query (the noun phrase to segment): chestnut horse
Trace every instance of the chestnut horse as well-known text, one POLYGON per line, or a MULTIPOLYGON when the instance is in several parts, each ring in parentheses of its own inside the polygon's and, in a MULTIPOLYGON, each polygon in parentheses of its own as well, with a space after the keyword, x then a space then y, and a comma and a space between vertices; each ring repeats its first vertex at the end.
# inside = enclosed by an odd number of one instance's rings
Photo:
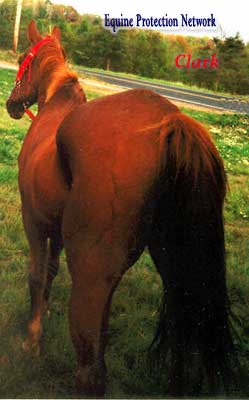
POLYGON ((64 246, 72 282, 69 317, 71 334, 78 358, 77 385, 83 396, 103 396, 105 392, 106 372, 104 357, 112 296, 125 271, 137 261, 146 245, 162 279, 164 298, 157 331, 153 344, 159 348, 158 355, 167 362, 169 373, 166 392, 172 395, 198 394, 202 380, 212 394, 219 384, 227 388, 231 373, 232 338, 229 328, 229 310, 226 283, 223 218, 223 205, 226 189, 226 179, 222 160, 206 129, 199 123, 180 112, 178 108, 166 99, 148 90, 136 89, 86 102, 76 74, 68 70, 60 40, 59 28, 54 28, 51 36, 43 38, 37 29, 32 21, 27 32, 31 46, 21 57, 16 83, 7 102, 7 109, 12 118, 21 118, 28 107, 38 102, 38 113, 25 138, 19 158, 19 186, 21 195, 23 223, 30 248, 31 260, 29 274, 29 282, 31 297, 31 314, 24 349, 38 352, 42 331, 42 315, 47 308, 50 288, 59 266, 59 255, 64 246), (192 383, 190 370, 194 366, 198 373, 192 383))

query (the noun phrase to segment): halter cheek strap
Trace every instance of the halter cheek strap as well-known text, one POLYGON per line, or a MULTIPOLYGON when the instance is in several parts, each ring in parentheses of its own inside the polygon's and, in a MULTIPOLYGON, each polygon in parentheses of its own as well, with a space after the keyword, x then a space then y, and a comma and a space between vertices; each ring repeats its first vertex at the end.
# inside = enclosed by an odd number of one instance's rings
MULTIPOLYGON (((21 64, 18 71, 16 76, 15 83, 16 85, 20 85, 24 75, 25 72, 28 68, 28 82, 30 82, 31 78, 31 68, 33 60, 37 54, 41 46, 46 43, 51 42, 53 39, 50 37, 46 37, 40 41, 33 46, 30 51, 21 64)), ((25 111, 29 117, 33 120, 35 119, 35 115, 27 108, 26 107, 25 111)))

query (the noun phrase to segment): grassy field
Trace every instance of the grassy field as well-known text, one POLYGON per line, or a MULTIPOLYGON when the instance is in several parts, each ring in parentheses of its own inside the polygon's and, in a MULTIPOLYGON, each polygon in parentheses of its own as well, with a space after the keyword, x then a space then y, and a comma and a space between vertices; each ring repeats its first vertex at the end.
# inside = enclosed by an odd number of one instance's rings
MULTIPOLYGON (((74 384, 75 356, 68 332, 67 309, 70 282, 63 255, 62 267, 54 285, 51 301, 52 307, 52 318, 44 320, 44 348, 40 359, 32 359, 22 352, 21 344, 24 338, 29 310, 29 298, 27 282, 28 247, 23 231, 20 213, 20 203, 17 185, 17 158, 24 136, 31 122, 25 117, 19 121, 10 120, 5 109, 5 103, 13 83, 15 73, 0 69, 0 253, 0 398, 66 398, 75 397, 74 384)), ((236 316, 235 325, 236 331, 235 342, 242 368, 241 381, 233 397, 249 397, 249 211, 249 116, 216 114, 185 109, 183 111, 205 124, 213 136, 225 162, 230 188, 225 205, 226 237, 229 293, 233 312, 236 316)), ((146 361, 146 350, 151 341, 156 324, 158 307, 160 303, 161 291, 161 283, 148 254, 144 253, 140 260, 125 276, 114 297, 111 315, 110 334, 107 356, 109 379, 107 390, 107 397, 117 398, 142 397, 162 397, 165 380, 165 373, 149 371, 146 361)), ((89 98, 94 98, 94 93, 87 93, 89 98)))

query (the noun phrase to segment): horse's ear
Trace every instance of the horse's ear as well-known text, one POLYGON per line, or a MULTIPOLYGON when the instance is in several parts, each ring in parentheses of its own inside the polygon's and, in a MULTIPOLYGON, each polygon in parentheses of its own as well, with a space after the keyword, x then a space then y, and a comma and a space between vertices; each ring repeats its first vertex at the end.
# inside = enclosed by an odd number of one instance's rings
POLYGON ((60 31, 59 27, 55 26, 52 31, 52 36, 58 40, 60 43, 61 39, 61 29, 60 31))
POLYGON ((32 20, 29 25, 28 28, 28 39, 33 45, 42 39, 42 37, 39 32, 36 26, 36 24, 34 20, 32 20))

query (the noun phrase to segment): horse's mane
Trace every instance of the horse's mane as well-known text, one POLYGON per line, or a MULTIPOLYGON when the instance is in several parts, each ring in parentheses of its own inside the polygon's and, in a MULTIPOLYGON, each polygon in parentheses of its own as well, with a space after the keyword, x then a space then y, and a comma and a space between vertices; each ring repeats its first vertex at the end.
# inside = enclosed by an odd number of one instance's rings
POLYGON ((49 101, 49 100, 58 89, 63 85, 70 82, 77 81, 78 79, 76 72, 69 70, 66 63, 65 59, 65 55, 64 51, 62 47, 56 39, 54 40, 41 47, 41 48, 37 56, 37 62, 39 66, 39 71, 40 79, 42 82, 42 86, 46 94, 45 103, 49 101))

